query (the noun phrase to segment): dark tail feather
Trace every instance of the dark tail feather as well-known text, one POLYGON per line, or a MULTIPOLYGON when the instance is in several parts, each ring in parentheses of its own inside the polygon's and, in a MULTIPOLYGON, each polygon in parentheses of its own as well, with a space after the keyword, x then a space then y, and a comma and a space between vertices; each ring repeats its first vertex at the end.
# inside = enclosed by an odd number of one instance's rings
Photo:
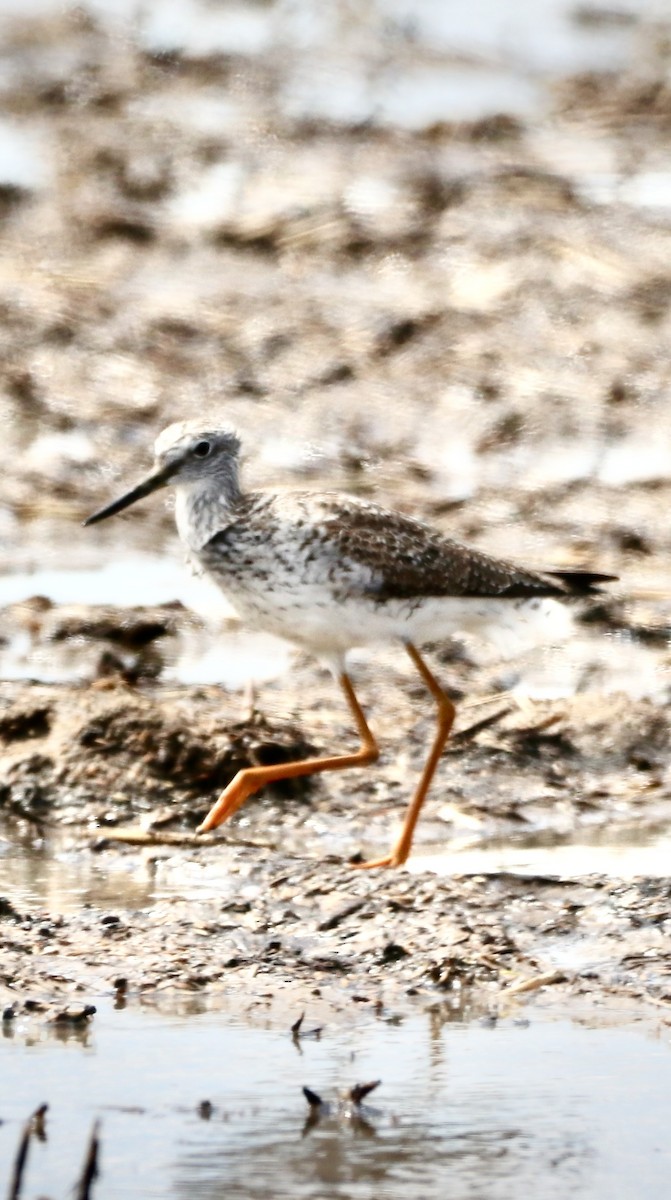
POLYGON ((564 584, 570 593, 577 595, 587 595, 602 594, 601 584, 617 581, 618 577, 613 575, 579 570, 559 570, 546 572, 551 578, 557 579, 564 584))

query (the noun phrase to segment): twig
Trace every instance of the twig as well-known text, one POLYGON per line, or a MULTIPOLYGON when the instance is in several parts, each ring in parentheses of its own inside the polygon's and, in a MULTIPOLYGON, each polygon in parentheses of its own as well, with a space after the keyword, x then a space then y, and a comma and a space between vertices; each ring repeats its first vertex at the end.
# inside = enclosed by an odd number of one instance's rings
POLYGON ((14 1162, 8 1195, 8 1200, 19 1200, 26 1161, 31 1137, 37 1128, 43 1128, 44 1117, 48 1106, 44 1103, 35 1111, 25 1124, 21 1136, 14 1162))
POLYGON ((357 1084, 352 1087, 350 1091, 350 1098, 355 1105, 359 1106, 368 1094, 369 1094, 379 1086, 382 1080, 378 1080, 363 1084, 357 1084))
POLYGON ((237 837, 232 838, 219 835, 213 838, 201 835, 165 831, 159 832, 129 827, 121 827, 102 831, 95 839, 96 845, 104 842, 117 843, 147 847, 166 845, 170 846, 201 847, 222 844, 241 847, 273 850, 277 849, 277 843, 260 842, 237 837))
POLYGON ((323 1102, 320 1096, 309 1088, 305 1086, 302 1089, 304 1095, 312 1111, 320 1108, 323 1102))
POLYGON ((82 1174, 74 1192, 75 1200, 90 1200, 92 1186, 99 1173, 98 1165, 99 1149, 99 1121, 95 1121, 92 1127, 82 1174))
POLYGON ((503 990, 503 997, 508 996, 517 995, 537 990, 544 986, 565 982, 567 980, 567 976, 565 972, 560 970, 555 970, 522 980, 519 980, 503 990))

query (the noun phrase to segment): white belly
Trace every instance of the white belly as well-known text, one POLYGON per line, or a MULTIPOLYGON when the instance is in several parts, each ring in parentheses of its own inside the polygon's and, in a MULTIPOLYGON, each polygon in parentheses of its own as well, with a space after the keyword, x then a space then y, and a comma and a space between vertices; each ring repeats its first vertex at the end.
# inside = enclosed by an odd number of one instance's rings
POLYGON ((401 641, 422 644, 441 641, 459 634, 473 635, 492 644, 502 657, 519 653, 527 645, 564 639, 570 627, 570 615, 564 606, 550 599, 430 598, 422 602, 393 601, 377 602, 372 598, 360 596, 335 602, 331 592, 318 585, 303 585, 299 589, 283 588, 253 591, 226 587, 224 592, 246 625, 292 641, 319 656, 339 655, 355 647, 401 641))

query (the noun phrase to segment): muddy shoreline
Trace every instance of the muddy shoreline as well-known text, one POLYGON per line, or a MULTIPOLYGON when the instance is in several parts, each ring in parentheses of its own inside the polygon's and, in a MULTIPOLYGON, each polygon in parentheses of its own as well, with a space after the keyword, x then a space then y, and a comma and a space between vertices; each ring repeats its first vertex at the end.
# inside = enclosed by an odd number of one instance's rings
POLYGON ((622 999, 661 1010, 671 1005, 670 878, 574 877, 353 872, 349 858, 387 851, 432 731, 425 697, 395 652, 356 655, 352 670, 384 752, 379 767, 257 797, 225 836, 197 840, 191 831, 239 765, 350 744, 352 735, 329 678, 314 662, 255 649, 246 675, 233 620, 187 613, 170 581, 162 605, 148 600, 147 580, 180 556, 169 507, 149 502, 94 531, 80 521, 147 471, 153 438, 168 422, 212 413, 241 431, 247 486, 338 488, 409 512, 478 547, 534 566, 589 567, 620 577, 605 599, 577 612, 569 635, 504 662, 461 642, 427 650, 458 705, 459 720, 417 834, 416 855, 523 836, 580 838, 597 830, 668 828, 671 817, 669 599, 671 244, 668 163, 670 40, 662 19, 583 8, 561 16, 571 55, 548 66, 545 37, 525 43, 526 67, 506 42, 468 53, 430 31, 428 8, 406 25, 372 6, 364 22, 332 13, 324 28, 277 25, 271 6, 252 6, 247 45, 218 28, 216 45, 199 42, 192 28, 161 42, 160 21, 109 25, 102 14, 55 9, 3 19, 5 57, 0 195, 0 419, 4 432, 0 566, 9 593, 0 616, 0 992, 5 1007, 111 993, 120 979, 137 995, 175 988, 204 996, 285 993, 301 1008, 320 991, 329 1005, 476 994, 488 1010, 549 995, 566 1004, 622 999), (64 855, 72 894, 93 860, 120 894, 76 901, 32 888, 40 862, 64 855), (435 113, 436 80, 460 81, 460 105, 435 113), (127 571, 127 597, 111 605, 108 567, 127 571), (203 659, 221 646, 221 679, 203 659), (248 676, 261 683, 252 702, 240 684, 248 676), (501 75, 507 88, 475 109, 501 75), (97 603, 82 603, 83 573, 97 603))
MULTIPOLYGON (((258 988, 303 1005, 323 993, 337 1009, 344 996, 364 1002, 476 992, 493 1011, 512 996, 523 1001, 541 987, 569 1001, 626 998, 671 1005, 670 965, 664 930, 668 917, 669 879, 559 878, 498 873, 442 879, 429 872, 356 872, 347 861, 383 849, 401 817, 405 799, 398 775, 397 744, 385 747, 381 770, 304 783, 301 790, 271 790, 251 801, 230 829, 200 838, 192 832, 220 787, 238 766, 305 750, 304 731, 275 725, 258 713, 234 722, 219 689, 136 688, 108 677, 101 688, 3 684, 0 728, 14 755, 3 784, 3 862, 41 846, 46 856, 58 830, 57 851, 69 855, 73 880, 86 858, 95 857, 95 871, 108 877, 111 894, 103 908, 95 897, 59 911, 2 898, 2 1001, 6 1004, 108 994, 122 978, 134 994, 166 989, 245 997, 258 988)), ((415 854, 443 846, 468 823, 475 842, 532 830, 581 830, 669 821, 671 799, 663 778, 668 730, 654 705, 620 699, 598 713, 579 700, 534 705, 534 716, 514 709, 474 734, 455 738, 416 840, 415 854)), ((297 671, 326 705, 331 686, 307 661, 297 671)), ((323 711, 321 733, 334 728, 353 741, 342 712, 323 711)), ((426 716, 409 733, 417 755, 430 722, 426 716)))

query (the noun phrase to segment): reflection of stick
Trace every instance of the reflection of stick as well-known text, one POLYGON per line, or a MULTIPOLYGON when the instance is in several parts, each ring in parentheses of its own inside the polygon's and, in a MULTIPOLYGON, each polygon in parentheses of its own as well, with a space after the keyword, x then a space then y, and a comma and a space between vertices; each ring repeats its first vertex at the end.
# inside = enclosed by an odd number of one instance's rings
POLYGON ((29 1145, 32 1134, 36 1132, 40 1137, 44 1137, 44 1118, 48 1106, 44 1103, 35 1111, 25 1125, 22 1133, 13 1167, 13 1171, 8 1194, 8 1200, 19 1200, 29 1145))
POLYGON ((98 1164, 99 1142, 98 1134, 99 1122, 95 1121, 92 1128, 82 1175, 75 1192, 75 1200, 90 1200, 92 1184, 98 1175, 98 1164))

